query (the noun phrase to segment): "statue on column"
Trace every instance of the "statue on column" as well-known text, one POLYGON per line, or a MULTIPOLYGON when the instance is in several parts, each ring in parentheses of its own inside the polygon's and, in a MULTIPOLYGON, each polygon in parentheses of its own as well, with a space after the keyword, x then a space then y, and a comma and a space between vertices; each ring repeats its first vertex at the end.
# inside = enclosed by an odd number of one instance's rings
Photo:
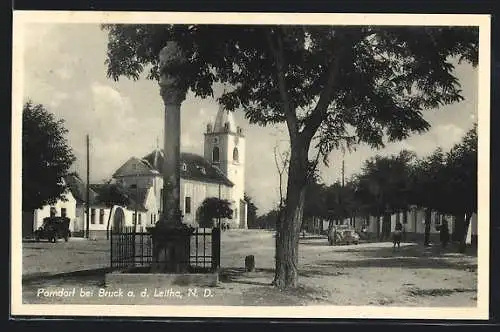
POLYGON ((182 70, 187 61, 182 51, 175 42, 168 42, 159 55, 159 63, 160 77, 159 81, 160 91, 164 104, 164 151, 165 159, 162 171, 164 181, 163 210, 160 220, 151 231, 153 236, 153 248, 154 260, 152 268, 153 272, 187 272, 189 264, 190 248, 190 236, 194 230, 182 223, 182 215, 180 209, 180 129, 181 126, 180 115, 181 104, 185 100, 188 87, 182 76, 182 70))

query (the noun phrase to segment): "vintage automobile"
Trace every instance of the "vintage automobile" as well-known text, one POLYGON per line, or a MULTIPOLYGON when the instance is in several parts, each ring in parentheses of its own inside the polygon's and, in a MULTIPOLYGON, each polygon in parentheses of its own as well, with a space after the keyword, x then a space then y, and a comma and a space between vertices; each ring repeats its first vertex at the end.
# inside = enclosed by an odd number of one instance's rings
POLYGON ((43 219, 43 224, 35 232, 35 239, 38 243, 41 239, 46 239, 50 242, 55 243, 59 239, 63 238, 67 242, 71 234, 69 229, 70 219, 66 217, 48 217, 43 219))
POLYGON ((360 239, 360 235, 356 232, 354 228, 347 226, 334 226, 330 231, 328 235, 328 241, 329 245, 340 245, 347 244, 345 245, 354 244, 356 245, 359 244, 360 239))

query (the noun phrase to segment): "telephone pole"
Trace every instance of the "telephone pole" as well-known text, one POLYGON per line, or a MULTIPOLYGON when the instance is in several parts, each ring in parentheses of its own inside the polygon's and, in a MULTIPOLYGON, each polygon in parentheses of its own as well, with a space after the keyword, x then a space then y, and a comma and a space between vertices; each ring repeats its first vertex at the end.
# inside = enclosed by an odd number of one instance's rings
POLYGON ((86 136, 86 191, 86 239, 90 238, 90 234, 89 230, 90 224, 90 170, 90 159, 89 152, 90 139, 88 133, 86 136))
POLYGON ((344 182, 345 166, 345 150, 346 149, 342 148, 343 157, 342 158, 342 170, 341 168, 342 176, 342 188, 344 188, 344 182))

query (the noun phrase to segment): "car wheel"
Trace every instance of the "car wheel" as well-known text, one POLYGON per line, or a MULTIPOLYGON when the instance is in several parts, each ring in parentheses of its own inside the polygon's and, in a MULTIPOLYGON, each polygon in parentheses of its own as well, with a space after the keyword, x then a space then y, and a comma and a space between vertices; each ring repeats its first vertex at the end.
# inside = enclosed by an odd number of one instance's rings
POLYGON ((68 237, 66 237, 68 236, 64 237, 65 242, 68 242, 68 237))

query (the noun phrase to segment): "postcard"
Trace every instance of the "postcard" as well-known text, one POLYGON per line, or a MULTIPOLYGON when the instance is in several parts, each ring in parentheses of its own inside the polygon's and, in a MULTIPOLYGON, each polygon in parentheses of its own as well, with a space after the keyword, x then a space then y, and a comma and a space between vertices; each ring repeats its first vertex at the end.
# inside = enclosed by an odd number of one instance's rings
POLYGON ((11 274, 11 304, 13 316, 227 317, 298 318, 488 319, 489 291, 489 209, 490 19, 489 15, 227 13, 13 11, 13 48, 11 274))

